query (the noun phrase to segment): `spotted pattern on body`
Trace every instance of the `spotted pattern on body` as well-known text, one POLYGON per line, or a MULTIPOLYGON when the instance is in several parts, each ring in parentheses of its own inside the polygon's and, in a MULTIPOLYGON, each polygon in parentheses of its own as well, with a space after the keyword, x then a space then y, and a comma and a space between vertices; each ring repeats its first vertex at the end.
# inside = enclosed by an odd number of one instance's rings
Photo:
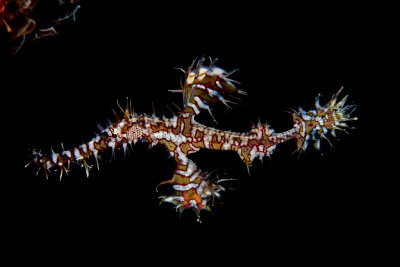
POLYGON ((144 114, 140 115, 133 112, 131 107, 122 110, 124 114, 124 118, 104 129, 101 134, 95 137, 89 142, 77 147, 48 155, 34 152, 32 161, 41 166, 47 174, 50 169, 59 167, 61 178, 71 162, 78 162, 84 167, 88 176, 90 168, 86 160, 91 156, 95 156, 98 167, 98 156, 101 151, 111 148, 113 150, 118 147, 122 147, 125 151, 128 145, 136 144, 139 140, 149 142, 151 146, 159 144, 164 145, 177 164, 172 178, 164 181, 160 185, 170 185, 175 192, 170 195, 161 197, 162 201, 174 204, 179 212, 188 209, 193 209, 196 213, 200 222, 200 211, 205 210, 210 210, 210 204, 212 199, 220 197, 220 192, 226 190, 217 182, 212 179, 198 168, 195 162, 191 161, 187 156, 202 149, 230 151, 235 151, 243 162, 248 166, 257 158, 261 159, 267 156, 271 156, 277 145, 293 139, 297 147, 297 151, 304 151, 310 142, 314 142, 314 147, 320 149, 320 138, 328 139, 325 134, 329 131, 334 135, 336 130, 343 130, 348 126, 346 122, 358 119, 350 116, 355 107, 351 105, 345 106, 347 96, 338 102, 338 96, 343 88, 339 90, 325 106, 320 105, 318 96, 315 105, 315 109, 307 112, 300 108, 292 113, 293 119, 293 127, 285 132, 277 133, 267 124, 258 123, 245 133, 226 131, 210 127, 197 122, 195 118, 201 111, 206 110, 213 116, 211 112, 211 105, 220 101, 229 107, 229 95, 246 93, 235 87, 236 82, 227 77, 233 72, 227 72, 215 66, 215 61, 211 61, 210 65, 204 66, 204 59, 200 59, 185 71, 186 79, 182 89, 176 90, 183 94, 184 107, 180 114, 171 118, 161 118, 144 114))

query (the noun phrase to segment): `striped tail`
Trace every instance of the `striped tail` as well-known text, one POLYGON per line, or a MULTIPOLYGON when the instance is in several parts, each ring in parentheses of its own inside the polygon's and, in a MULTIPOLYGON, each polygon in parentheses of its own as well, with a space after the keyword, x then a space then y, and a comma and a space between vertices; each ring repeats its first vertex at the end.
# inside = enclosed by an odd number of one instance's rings
POLYGON ((342 131, 347 133, 344 128, 350 128, 346 122, 355 121, 359 118, 355 117, 351 117, 352 112, 356 109, 356 105, 345 105, 348 95, 344 96, 341 100, 338 100, 339 96, 343 89, 343 86, 331 99, 325 106, 321 106, 319 99, 320 95, 317 96, 315 104, 315 110, 305 111, 301 108, 297 111, 293 113, 293 121, 296 129, 300 130, 298 134, 295 137, 297 147, 297 151, 305 151, 311 141, 314 147, 318 150, 320 149, 320 142, 321 138, 325 139, 330 143, 326 135, 330 131, 332 136, 336 137, 336 131, 342 131))

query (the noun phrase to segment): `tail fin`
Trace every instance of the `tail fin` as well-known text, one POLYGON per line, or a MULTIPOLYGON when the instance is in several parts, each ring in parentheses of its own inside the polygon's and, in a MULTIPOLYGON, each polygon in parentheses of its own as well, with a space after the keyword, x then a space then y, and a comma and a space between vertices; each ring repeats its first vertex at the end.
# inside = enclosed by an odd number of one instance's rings
POLYGON ((299 111, 293 113, 294 126, 299 128, 299 134, 295 136, 297 147, 297 151, 304 151, 310 142, 313 142, 314 147, 319 150, 320 146, 320 139, 323 138, 329 141, 325 135, 329 130, 333 136, 336 136, 336 130, 347 132, 343 129, 349 127, 346 122, 357 120, 357 117, 351 117, 351 113, 355 110, 356 106, 354 105, 349 105, 345 106, 345 103, 348 97, 347 95, 338 102, 338 98, 343 89, 343 86, 324 107, 319 104, 319 95, 317 96, 315 106, 317 110, 311 110, 307 112, 300 108, 299 111))

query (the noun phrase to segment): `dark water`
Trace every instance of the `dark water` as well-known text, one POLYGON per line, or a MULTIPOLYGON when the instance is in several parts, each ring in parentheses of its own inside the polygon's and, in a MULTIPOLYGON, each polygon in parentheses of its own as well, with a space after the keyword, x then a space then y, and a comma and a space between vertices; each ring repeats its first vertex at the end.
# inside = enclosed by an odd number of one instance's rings
POLYGON ((259 262, 341 262, 341 257, 350 255, 355 262, 376 244, 373 240, 385 240, 395 235, 393 226, 398 220, 400 190, 397 177, 389 172, 393 159, 380 151, 381 144, 372 136, 380 125, 371 122, 373 113, 369 110, 376 95, 367 89, 374 75, 370 67, 380 59, 374 52, 374 24, 363 18, 355 8, 329 7, 314 11, 305 7, 246 4, 183 3, 179 5, 167 3, 130 4, 107 1, 82 1, 76 23, 68 22, 58 26, 59 36, 27 43, 13 59, 3 59, 1 77, 2 99, 1 200, 3 227, 12 261, 51 263, 102 262, 133 264, 140 261, 184 264, 189 260, 206 264, 213 259, 220 263, 234 262, 245 259, 248 263, 259 262), (192 157, 204 170, 215 171, 222 178, 239 179, 226 185, 234 189, 222 194, 222 202, 216 200, 213 216, 204 212, 202 225, 196 222, 194 212, 186 211, 180 216, 170 205, 158 205, 160 193, 155 192, 156 184, 171 177, 175 164, 162 147, 148 148, 147 144, 138 144, 125 159, 121 150, 110 163, 111 154, 104 153, 99 171, 93 170, 88 180, 82 169, 72 166, 71 174, 60 182, 58 172, 47 180, 42 172, 35 176, 36 168, 25 168, 31 147, 45 151, 78 145, 91 139, 97 130, 96 123, 106 124, 107 118, 116 121, 111 109, 117 109, 117 98, 122 104, 129 96, 137 113, 152 113, 154 107, 157 115, 171 117, 174 104, 181 105, 181 96, 167 91, 179 88, 183 73, 173 68, 189 66, 194 58, 203 55, 219 58, 220 66, 228 70, 239 68, 233 76, 248 93, 232 111, 217 106, 214 114, 219 124, 214 124, 208 114, 201 115, 199 120, 208 125, 234 131, 248 131, 253 123, 268 122, 277 132, 291 128, 291 117, 286 111, 301 106, 305 109, 313 108, 314 98, 321 92, 323 105, 343 85, 351 103, 359 106, 353 114, 359 118, 350 134, 339 134, 339 140, 330 137, 333 147, 322 141, 322 155, 311 147, 307 153, 291 155, 295 148, 294 143, 280 145, 270 159, 255 162, 250 175, 237 156, 229 153, 202 151, 192 157))

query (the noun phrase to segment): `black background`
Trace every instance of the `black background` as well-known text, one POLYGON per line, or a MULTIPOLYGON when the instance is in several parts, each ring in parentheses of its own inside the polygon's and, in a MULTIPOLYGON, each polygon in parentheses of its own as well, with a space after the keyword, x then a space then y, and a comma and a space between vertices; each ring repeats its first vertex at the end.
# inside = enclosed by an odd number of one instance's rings
POLYGON ((250 264, 257 262, 333 262, 350 255, 352 261, 375 257, 374 248, 385 244, 393 237, 399 209, 399 181, 388 170, 393 161, 381 151, 375 131, 380 126, 372 110, 378 92, 371 90, 376 74, 372 67, 378 67, 387 52, 383 49, 380 30, 374 20, 374 10, 347 6, 307 6, 204 2, 175 5, 168 3, 128 4, 124 1, 82 1, 76 23, 68 22, 58 26, 59 36, 27 43, 13 59, 2 59, 2 122, 1 184, 3 232, 12 253, 7 257, 16 262, 22 261, 48 263, 104 262, 133 264, 142 261, 183 264, 188 260, 206 264, 212 261, 223 263, 245 260, 250 264), (172 116, 170 109, 177 111, 173 104, 181 105, 181 95, 169 93, 167 89, 177 89, 183 74, 173 67, 187 68, 195 57, 202 56, 219 57, 219 65, 227 70, 240 69, 233 76, 248 93, 233 110, 217 106, 215 112, 218 124, 213 123, 208 114, 200 115, 199 121, 210 126, 237 131, 248 131, 253 123, 268 122, 277 132, 291 128, 291 117, 286 111, 301 106, 305 109, 313 108, 315 95, 322 93, 322 105, 343 85, 351 103, 359 106, 353 115, 360 117, 348 135, 339 133, 338 140, 331 137, 332 147, 322 140, 322 152, 317 152, 311 147, 303 155, 291 154, 295 148, 295 143, 281 144, 269 160, 256 161, 248 174, 245 166, 235 154, 203 151, 191 156, 202 169, 220 177, 238 179, 226 185, 234 189, 223 192, 221 201, 215 200, 214 214, 202 213, 203 224, 196 223, 194 212, 186 210, 180 217, 171 205, 158 203, 163 191, 156 193, 157 184, 171 177, 175 164, 162 147, 148 148, 147 144, 138 144, 125 158, 121 150, 110 162, 111 155, 105 152, 99 171, 93 170, 87 180, 83 169, 72 166, 71 173, 60 182, 58 172, 46 179, 43 173, 35 177, 36 167, 23 168, 29 160, 29 149, 60 150, 60 143, 69 148, 90 140, 98 130, 96 124, 116 120, 111 110, 118 109, 116 102, 125 103, 126 96, 131 98, 136 112, 152 114, 154 108, 157 116, 172 116))

